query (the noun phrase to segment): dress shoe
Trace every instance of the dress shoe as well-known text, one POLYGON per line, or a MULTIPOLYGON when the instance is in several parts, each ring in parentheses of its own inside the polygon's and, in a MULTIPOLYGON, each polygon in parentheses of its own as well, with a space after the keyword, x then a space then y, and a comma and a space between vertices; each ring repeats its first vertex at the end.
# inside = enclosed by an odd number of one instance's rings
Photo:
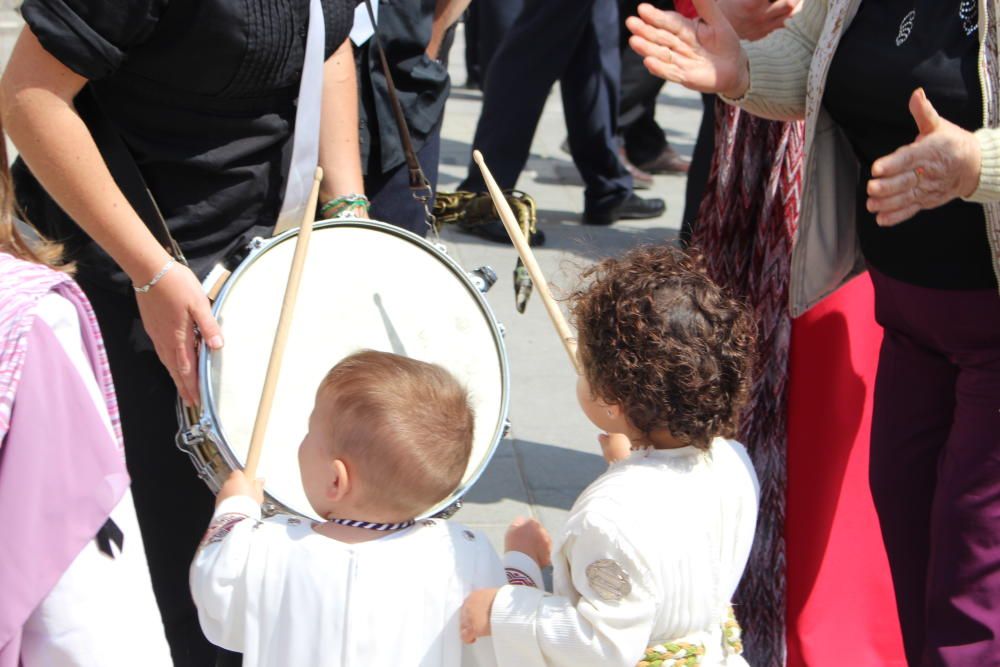
POLYGON ((651 189, 654 183, 653 175, 641 169, 629 161, 625 153, 624 147, 618 148, 618 156, 623 165, 632 177, 633 181, 633 188, 637 190, 651 189))
POLYGON ((604 208, 586 207, 582 217, 582 223, 588 225, 608 225, 620 219, 641 219, 659 217, 666 209, 665 201, 658 198, 642 198, 633 193, 629 193, 628 197, 618 204, 604 208))
POLYGON ((651 174, 687 174, 690 166, 690 162, 678 153, 668 144, 658 156, 651 160, 637 165, 638 168, 651 174))
MULTIPOLYGON (((459 222, 455 225, 455 229, 463 233, 476 236, 497 243, 512 245, 510 238, 503 224, 500 220, 493 220, 483 223, 477 223, 459 222)), ((545 236, 543 230, 539 229, 532 233, 528 244, 533 247, 538 247, 544 245, 545 241, 545 236)))

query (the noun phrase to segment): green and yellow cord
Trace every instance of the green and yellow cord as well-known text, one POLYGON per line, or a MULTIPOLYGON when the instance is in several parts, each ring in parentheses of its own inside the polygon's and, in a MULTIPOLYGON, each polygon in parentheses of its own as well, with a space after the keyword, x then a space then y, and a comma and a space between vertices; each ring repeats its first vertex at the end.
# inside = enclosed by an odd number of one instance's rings
POLYGON ((330 200, 323 204, 320 210, 320 215, 325 218, 346 217, 350 217, 356 209, 361 209, 366 212, 370 209, 370 201, 364 194, 350 194, 330 200))
MULTIPOLYGON (((706 650, 705 645, 685 642, 664 642, 647 648, 642 659, 638 662, 637 667, 699 667, 706 650)), ((732 607, 730 606, 727 613, 727 619, 722 624, 724 652, 731 655, 740 655, 743 651, 743 646, 741 638, 742 631, 737 621, 732 607)))

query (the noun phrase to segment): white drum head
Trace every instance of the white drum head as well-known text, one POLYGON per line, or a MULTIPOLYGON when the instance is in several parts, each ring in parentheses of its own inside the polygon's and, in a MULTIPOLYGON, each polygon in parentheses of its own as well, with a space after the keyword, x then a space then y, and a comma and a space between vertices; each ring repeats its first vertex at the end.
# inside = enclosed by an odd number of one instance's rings
MULTIPOLYGON (((266 491, 282 504, 300 514, 317 518, 301 487, 297 450, 304 436, 317 387, 330 368, 347 355, 362 349, 388 351, 444 366, 469 389, 476 421, 473 451, 460 490, 425 515, 434 514, 455 500, 481 474, 502 435, 507 409, 507 369, 502 340, 488 306, 457 265, 420 238, 382 223, 363 221, 320 223, 313 232, 257 475, 266 479, 266 491)), ((223 350, 210 354, 203 366, 203 389, 208 395, 207 406, 223 440, 241 466, 245 462, 295 244, 295 233, 284 235, 244 262, 227 282, 214 306, 226 340, 223 350)))

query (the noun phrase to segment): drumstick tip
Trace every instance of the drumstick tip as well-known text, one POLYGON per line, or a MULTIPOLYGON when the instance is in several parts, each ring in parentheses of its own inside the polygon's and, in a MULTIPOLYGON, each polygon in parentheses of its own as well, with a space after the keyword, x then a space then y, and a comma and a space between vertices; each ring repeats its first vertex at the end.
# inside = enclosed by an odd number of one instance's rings
POLYGON ((479 167, 484 167, 484 161, 483 154, 478 149, 474 149, 472 155, 474 160, 479 167))

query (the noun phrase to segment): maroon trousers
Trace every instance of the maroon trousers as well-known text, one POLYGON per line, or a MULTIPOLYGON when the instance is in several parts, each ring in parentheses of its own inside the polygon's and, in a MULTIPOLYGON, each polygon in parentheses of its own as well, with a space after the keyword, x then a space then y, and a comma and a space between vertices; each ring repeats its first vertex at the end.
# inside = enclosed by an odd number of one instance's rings
POLYGON ((910 666, 1000 666, 1000 297, 996 290, 954 291, 916 287, 871 271, 875 289, 876 319, 885 329, 875 390, 870 463, 871 487, 891 568, 907 658, 910 666))

